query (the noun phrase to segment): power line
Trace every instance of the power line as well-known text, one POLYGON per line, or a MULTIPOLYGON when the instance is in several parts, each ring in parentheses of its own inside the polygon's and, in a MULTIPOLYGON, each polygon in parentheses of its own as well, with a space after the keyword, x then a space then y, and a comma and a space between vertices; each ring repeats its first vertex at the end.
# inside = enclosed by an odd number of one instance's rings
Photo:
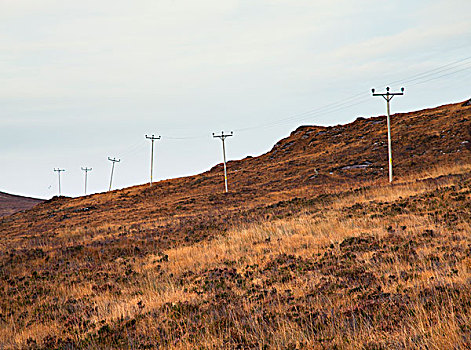
MULTIPOLYGON (((427 71, 410 76, 406 79, 394 81, 387 84, 390 85, 396 84, 398 83, 403 84, 435 74, 451 69, 456 68, 455 65, 456 65, 462 62, 466 62, 465 64, 466 64, 470 63, 465 61, 467 61, 471 60, 471 56, 458 60, 427 71)), ((460 66, 459 64, 458 67, 460 66)))
MULTIPOLYGON (((358 98, 365 95, 361 92, 336 102, 332 102, 317 108, 304 112, 285 117, 268 123, 237 129, 235 131, 244 131, 263 128, 265 129, 299 121, 316 119, 329 114, 338 112, 369 101, 367 97, 358 98)), ((413 83, 408 86, 413 86, 426 83, 435 80, 467 71, 471 68, 471 56, 469 56, 441 66, 412 75, 405 79, 393 81, 391 84, 400 83, 413 83)), ((375 96, 382 96, 387 101, 388 115, 388 148, 390 167, 390 181, 392 181, 392 156, 390 128, 390 116, 389 103, 393 96, 400 95, 404 93, 390 93, 388 89, 387 92, 382 94, 372 94, 375 96)), ((153 181, 153 144, 155 140, 163 138, 170 140, 188 140, 205 138, 205 136, 167 136, 149 137, 145 135, 147 139, 152 140, 150 185, 153 181)), ((220 135, 213 135, 213 137, 222 139, 223 146, 224 169, 225 185, 225 189, 228 193, 227 176, 227 170, 225 150, 225 137, 233 136, 233 132, 225 135, 223 131, 220 135)), ((142 140, 128 147, 123 153, 126 154, 135 153, 143 145, 144 141, 142 140)), ((113 161, 111 172, 109 190, 111 190, 115 163, 121 160, 108 157, 108 160, 113 161)), ((61 194, 61 183, 60 174, 64 169, 54 168, 54 171, 58 173, 59 191, 59 197, 61 194)), ((91 169, 87 170, 82 168, 85 172, 85 195, 87 191, 87 174, 91 169)), ((468 75, 466 72, 464 76, 468 75)))
POLYGON ((147 142, 141 139, 140 140, 131 145, 126 148, 121 148, 123 149, 116 151, 122 156, 120 157, 125 158, 129 156, 132 156, 138 153, 139 152, 141 152, 141 147, 142 149, 145 144, 147 142))
POLYGON ((288 123, 309 119, 314 115, 323 115, 339 110, 351 107, 360 103, 358 101, 353 104, 350 103, 358 97, 364 95, 363 91, 362 93, 356 94, 339 102, 334 102, 312 110, 297 114, 295 114, 289 117, 279 119, 272 122, 255 126, 236 129, 234 131, 245 131, 255 129, 264 128, 277 125, 282 125, 288 123))
POLYGON ((150 173, 150 186, 152 186, 153 178, 153 163, 154 145, 154 141, 156 140, 160 140, 161 137, 160 136, 156 137, 153 135, 149 137, 150 136, 145 135, 145 138, 151 140, 151 154, 150 173))
POLYGON ((206 136, 200 135, 202 136, 182 136, 178 137, 170 136, 162 136, 162 139, 175 140, 187 140, 202 139, 208 137, 206 136))
POLYGON ((87 182, 88 172, 92 170, 92 168, 90 168, 84 167, 86 168, 81 167, 81 171, 82 169, 85 173, 85 177, 84 192, 85 196, 87 193, 87 182))
POLYGON ((471 68, 471 65, 469 65, 469 66, 455 71, 440 75, 436 77, 432 77, 426 80, 417 82, 413 84, 412 84, 409 86, 414 86, 426 83, 427 82, 439 79, 445 77, 453 75, 457 73, 462 72, 470 68, 471 68))
MULTIPOLYGON (((471 56, 470 56, 451 63, 417 74, 407 79, 398 80, 390 83, 388 85, 398 83, 402 84, 413 81, 419 81, 415 85, 421 84, 433 80, 457 73, 471 68, 468 61, 471 60, 471 56), (463 66, 466 67, 457 71, 430 78, 432 76, 448 70, 458 68, 463 66), (455 65, 452 67, 448 66, 455 65), (422 80, 426 78, 429 79, 422 80)), ((317 117, 318 117, 345 109, 362 103, 367 101, 367 99, 353 103, 349 100, 355 99, 359 96, 363 96, 364 92, 361 92, 344 99, 341 101, 332 103, 305 113, 300 114, 301 116, 305 115, 307 118, 287 118, 276 121, 272 124, 285 120, 299 121, 307 119, 312 114, 318 114, 317 117)), ((283 124, 282 122, 277 125, 283 124)))
POLYGON ((387 120, 388 146, 388 150, 389 178, 390 184, 393 180, 393 174, 392 151, 391 138, 390 115, 390 102, 394 96, 397 96, 404 95, 404 88, 401 88, 401 92, 391 93, 389 92, 391 88, 387 87, 386 89, 386 93, 375 93, 375 89, 372 89, 372 95, 375 96, 380 96, 384 98, 386 100, 387 104, 387 120))
POLYGON ((334 113, 351 108, 351 107, 359 105, 364 103, 368 101, 368 100, 367 96, 363 98, 358 100, 358 101, 348 104, 349 105, 340 106, 337 108, 333 108, 318 114, 316 114, 312 116, 308 116, 296 119, 294 119, 288 122, 278 122, 276 121, 266 126, 268 127, 265 128, 283 125, 285 125, 288 123, 299 122, 307 120, 313 120, 326 115, 334 113))
MULTIPOLYGON (((363 91, 350 96, 307 111, 295 114, 266 123, 234 129, 237 132, 242 132, 259 129, 266 129, 274 127, 307 120, 315 120, 328 114, 336 113, 367 102, 369 100, 365 95, 363 91), (359 99, 357 98, 364 96, 364 98, 359 99)), ((417 85, 458 73, 471 68, 470 62, 471 56, 469 56, 441 66, 410 76, 406 78, 390 82, 388 85, 410 83, 415 82, 411 86, 417 85)), ((205 135, 197 136, 175 136, 170 135, 161 137, 164 139, 173 140, 185 140, 204 139, 205 135)))
POLYGON ((224 170, 225 189, 225 193, 229 192, 228 191, 228 184, 227 175, 226 160, 225 143, 225 139, 228 137, 234 136, 232 130, 230 134, 224 134, 224 130, 223 132, 222 130, 221 135, 215 135, 215 133, 212 134, 214 138, 218 138, 221 139, 222 143, 223 156, 224 170))
MULTIPOLYGON (((286 124, 288 123, 310 119, 310 120, 317 119, 322 116, 350 108, 351 107, 364 103, 368 100, 367 98, 351 103, 355 99, 360 96, 364 96, 364 92, 360 92, 351 96, 338 101, 327 104, 321 107, 287 117, 276 120, 272 122, 251 127, 246 127, 234 130, 241 132, 249 130, 272 127, 286 124)), ((471 60, 471 56, 452 62, 417 74, 404 79, 398 80, 388 83, 388 85, 399 83, 403 84, 410 82, 416 81, 418 82, 410 86, 421 84, 466 70, 471 67, 467 61, 471 60), (460 68, 461 67, 465 67, 459 70, 437 76, 433 76, 449 70, 460 68)))
POLYGON ((115 163, 120 162, 120 159, 113 158, 113 159, 109 157, 108 156, 108 160, 112 162, 112 166, 110 179, 109 190, 107 191, 111 191, 113 175, 114 171, 115 163))
POLYGON ((65 172, 65 169, 55 168, 54 167, 54 172, 57 172, 58 174, 58 184, 59 196, 61 196, 61 183, 60 176, 61 172, 65 172))

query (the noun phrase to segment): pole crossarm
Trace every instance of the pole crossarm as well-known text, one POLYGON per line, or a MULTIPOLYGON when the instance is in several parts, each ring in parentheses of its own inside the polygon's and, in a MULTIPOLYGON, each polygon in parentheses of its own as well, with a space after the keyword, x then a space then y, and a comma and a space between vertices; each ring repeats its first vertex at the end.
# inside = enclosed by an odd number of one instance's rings
POLYGON ((222 130, 221 135, 217 135, 214 133, 212 134, 214 138, 221 138, 219 139, 224 140, 228 137, 234 136, 233 135, 233 134, 232 130, 230 134, 224 134, 224 130, 223 132, 222 130))
POLYGON ((154 141, 156 140, 160 140, 161 138, 161 136, 159 136, 155 137, 153 133, 151 136, 145 135, 145 138, 151 140, 151 153, 150 178, 150 186, 152 186, 153 180, 153 172, 154 154, 154 141))
POLYGON ((388 150, 388 154, 389 176, 389 182, 392 183, 393 181, 393 172, 392 149, 391 131, 390 112, 390 102, 394 96, 399 96, 404 95, 404 88, 401 88, 401 92, 390 92, 390 88, 386 86, 386 93, 376 93, 374 88, 372 91, 372 96, 380 96, 384 98, 387 104, 387 116, 388 150))
POLYGON ((372 95, 375 96, 381 96, 387 101, 391 101, 394 96, 400 96, 404 95, 404 88, 401 88, 401 92, 390 92, 390 88, 388 86, 386 89, 386 93, 376 93, 374 88, 373 90, 372 88, 372 95))
POLYGON ((228 188, 227 171, 226 160, 225 143, 225 139, 234 135, 233 134, 232 130, 230 134, 224 134, 224 131, 222 131, 220 135, 215 135, 217 134, 213 133, 212 132, 213 138, 217 138, 221 139, 222 143, 223 152, 224 170, 225 189, 225 193, 228 193, 228 188))

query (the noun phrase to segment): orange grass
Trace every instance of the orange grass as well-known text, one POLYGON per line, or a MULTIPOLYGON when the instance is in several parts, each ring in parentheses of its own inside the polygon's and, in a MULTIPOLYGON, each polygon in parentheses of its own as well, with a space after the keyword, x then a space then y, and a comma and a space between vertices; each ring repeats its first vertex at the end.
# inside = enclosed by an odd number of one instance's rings
MULTIPOLYGON (((113 259, 106 255, 107 247, 85 250, 68 257, 45 242, 38 245, 45 254, 8 268, 10 284, 3 283, 2 292, 10 296, 0 303, 0 347, 5 349, 65 347, 114 348, 141 348, 145 345, 178 349, 216 349, 236 347, 266 349, 319 349, 323 348, 364 349, 398 348, 427 349, 464 348, 470 345, 470 303, 471 258, 465 255, 471 245, 469 216, 458 215, 453 221, 440 220, 433 212, 452 213, 469 204, 470 180, 452 177, 438 183, 412 181, 405 177, 395 186, 373 185, 354 192, 337 192, 338 196, 321 208, 305 206, 294 216, 246 224, 232 229, 217 238, 142 255, 126 255, 113 259), (52 271, 54 279, 44 280, 30 275, 49 260, 60 256, 77 268, 69 277, 52 271), (394 203, 406 203, 407 210, 388 213, 394 203), (27 288, 12 294, 9 290, 21 286, 20 278, 30 281, 27 288), (31 288, 39 289, 37 297, 31 301, 28 293, 31 288), (448 199, 465 192, 464 200, 452 202, 448 199), (49 320, 37 318, 42 306, 43 313, 51 316, 49 320), (212 312, 220 313, 218 323, 212 312), (123 280, 115 277, 120 275, 130 276, 123 280), (267 292, 255 299, 258 291, 267 292), (40 293, 42 287, 48 288, 46 293, 40 293), (89 326, 80 325, 85 320, 89 326)), ((67 247, 119 238, 122 231, 117 225, 104 225, 90 230, 77 227, 63 230, 55 237, 67 247)), ((470 166, 435 169, 422 178, 435 178, 448 174, 468 174, 470 166)), ((31 248, 32 243, 25 237, 17 238, 19 248, 31 248)))

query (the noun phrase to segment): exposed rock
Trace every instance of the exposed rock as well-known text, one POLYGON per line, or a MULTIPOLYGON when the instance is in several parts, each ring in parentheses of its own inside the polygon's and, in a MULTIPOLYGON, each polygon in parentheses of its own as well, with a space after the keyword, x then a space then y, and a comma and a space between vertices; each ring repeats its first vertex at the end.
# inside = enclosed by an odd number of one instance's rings
POLYGON ((356 164, 347 166, 340 168, 343 170, 355 169, 359 169, 366 168, 372 165, 374 163, 367 161, 364 162, 360 164, 356 164))

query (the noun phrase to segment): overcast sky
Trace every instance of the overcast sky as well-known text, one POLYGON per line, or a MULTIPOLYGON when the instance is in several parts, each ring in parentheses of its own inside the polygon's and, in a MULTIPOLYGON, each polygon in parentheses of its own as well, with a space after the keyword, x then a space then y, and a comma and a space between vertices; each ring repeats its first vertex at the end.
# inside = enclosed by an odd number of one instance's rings
POLYGON ((211 133, 234 130, 235 136, 227 141, 228 159, 236 159, 267 152, 275 142, 302 124, 330 125, 352 121, 357 117, 385 114, 385 101, 370 96, 371 87, 381 90, 390 82, 393 89, 406 88, 406 95, 393 100, 392 111, 407 111, 461 101, 471 97, 471 43, 471 0, 400 0, 390 1, 356 0, 100 0, 0 0, 0 191, 50 199, 57 191, 57 175, 53 171, 54 166, 66 169, 62 176, 62 193, 74 197, 83 193, 83 166, 92 167, 89 177, 89 192, 107 191, 111 166, 107 156, 121 158, 116 166, 113 188, 120 188, 149 181, 150 142, 143 138, 145 134, 161 135, 162 139, 156 142, 154 179, 162 179, 194 174, 208 169, 222 160, 220 141, 211 138, 211 133), (413 81, 407 79, 426 72, 413 81))

